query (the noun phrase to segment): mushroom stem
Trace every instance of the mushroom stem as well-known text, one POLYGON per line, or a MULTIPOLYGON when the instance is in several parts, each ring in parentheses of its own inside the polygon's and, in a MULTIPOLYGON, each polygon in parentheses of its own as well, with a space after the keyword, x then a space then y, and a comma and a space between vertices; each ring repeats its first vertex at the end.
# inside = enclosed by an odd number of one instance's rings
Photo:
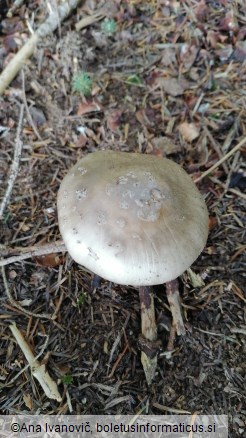
POLYGON ((183 320, 181 312, 180 301, 179 289, 178 284, 178 280, 176 279, 166 283, 166 291, 171 313, 172 313, 173 321, 174 328, 175 328, 178 335, 184 335, 185 333, 185 329, 183 320))
POLYGON ((155 375, 157 364, 157 354, 155 343, 157 339, 157 329, 155 317, 155 311, 153 293, 151 287, 141 286, 139 289, 139 293, 141 313, 141 326, 143 341, 147 341, 145 347, 145 351, 141 351, 141 360, 144 370, 146 378, 148 385, 150 385, 155 375), (152 347, 151 343, 153 343, 153 349, 152 347))

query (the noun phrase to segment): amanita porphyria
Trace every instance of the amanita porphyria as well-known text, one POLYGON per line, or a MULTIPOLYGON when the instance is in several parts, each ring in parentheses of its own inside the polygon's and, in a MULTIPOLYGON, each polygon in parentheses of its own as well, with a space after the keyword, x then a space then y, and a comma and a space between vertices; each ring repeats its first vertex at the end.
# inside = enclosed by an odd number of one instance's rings
MULTIPOLYGON (((75 261, 105 279, 120 284, 139 287, 142 323, 142 336, 151 343, 157 340, 157 333, 153 297, 150 286, 165 283, 170 306, 178 334, 184 334, 184 326, 178 302, 179 298, 176 278, 184 272, 197 258, 205 246, 208 233, 208 213, 204 200, 189 175, 177 164, 168 159, 143 154, 108 151, 100 151, 86 155, 76 163, 62 181, 58 195, 58 212, 59 228, 68 252, 75 261)), ((154 378, 158 355, 142 351, 141 358, 148 383, 154 378)))

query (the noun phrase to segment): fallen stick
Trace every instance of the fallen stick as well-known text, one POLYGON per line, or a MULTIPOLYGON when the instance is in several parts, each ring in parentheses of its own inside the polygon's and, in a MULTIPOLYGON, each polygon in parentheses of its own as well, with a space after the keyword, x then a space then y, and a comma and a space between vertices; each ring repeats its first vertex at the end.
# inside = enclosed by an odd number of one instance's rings
MULTIPOLYGON (((21 251, 22 254, 0 259, 0 267, 8 265, 8 264, 17 262, 28 259, 29 258, 46 255, 48 254, 60 252, 65 252, 66 250, 65 244, 64 244, 62 240, 58 240, 57 242, 48 243, 43 245, 38 246, 34 246, 30 248, 24 248, 20 250, 15 250, 18 251, 16 252, 21 251)), ((2 252, 2 254, 0 250, 0 256, 1 258, 4 254, 5 250, 3 248, 2 252)), ((13 253, 14 249, 11 249, 6 251, 12 251, 13 253)))
POLYGON ((197 178, 196 178, 194 182, 196 183, 200 181, 212 172, 223 163, 237 151, 246 143, 246 138, 244 138, 235 146, 226 154, 219 160, 210 168, 204 172, 197 178))
POLYGON ((34 355, 30 347, 24 337, 20 331, 17 327, 15 323, 12 323, 9 327, 17 342, 30 366, 31 371, 33 375, 39 382, 44 392, 48 398, 56 400, 59 402, 63 399, 60 396, 56 382, 51 378, 49 374, 45 369, 45 365, 40 363, 34 355))
POLYGON ((62 3, 56 8, 58 9, 52 11, 47 19, 37 30, 24 45, 8 64, 0 76, 0 95, 4 93, 5 90, 18 73, 25 63, 28 58, 32 55, 36 47, 38 40, 45 37, 58 28, 61 23, 70 13, 72 9, 76 8, 81 0, 67 0, 66 3, 62 3))
POLYGON ((1 218, 2 220, 4 211, 7 205, 12 192, 12 191, 18 172, 22 149, 23 143, 21 139, 21 130, 22 126, 24 109, 24 105, 21 105, 20 109, 20 113, 15 143, 14 157, 11 165, 7 188, 3 199, 0 206, 0 220, 1 218))

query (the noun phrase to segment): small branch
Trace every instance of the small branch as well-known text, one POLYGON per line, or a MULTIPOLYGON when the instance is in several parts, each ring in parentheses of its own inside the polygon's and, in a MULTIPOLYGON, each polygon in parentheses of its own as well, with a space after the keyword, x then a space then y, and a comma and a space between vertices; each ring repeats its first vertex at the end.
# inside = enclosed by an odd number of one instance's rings
POLYGON ((18 73, 25 63, 28 58, 32 55, 36 47, 39 38, 43 38, 51 33, 56 30, 61 23, 70 13, 72 9, 76 8, 81 0, 67 0, 66 3, 62 3, 58 6, 57 10, 53 10, 47 19, 37 30, 24 45, 8 64, 0 76, 0 95, 4 93, 5 90, 18 73))
POLYGON ((29 122, 32 127, 32 128, 38 139, 38 140, 42 141, 42 140, 41 136, 40 136, 35 124, 34 125, 33 119, 29 110, 29 109, 26 97, 25 86, 25 79, 24 70, 21 71, 22 75, 22 97, 25 108, 29 122))
MULTIPOLYGON (((9 257, 5 259, 0 259, 0 267, 3 266, 13 263, 28 259, 33 257, 42 256, 48 254, 60 252, 66 252, 66 248, 65 245, 62 240, 58 240, 57 242, 54 242, 46 244, 39 246, 34 246, 30 248, 24 248, 20 250, 15 250, 11 249, 7 250, 7 252, 11 252, 15 251, 23 253, 22 254, 9 257)), ((0 256, 3 256, 6 252, 6 250, 2 250, 2 254, 0 250, 0 256)))
MULTIPOLYGON (((207 137, 208 137, 213 148, 217 154, 220 160, 221 158, 222 160, 223 156, 222 152, 219 146, 206 126, 205 125, 204 130, 207 137)), ((228 173, 228 169, 227 164, 223 162, 224 163, 221 163, 225 173, 227 174, 228 173)))
POLYGON ((23 119, 24 109, 24 105, 21 105, 20 109, 20 113, 15 142, 15 147, 14 156, 10 171, 10 176, 9 176, 7 188, 2 202, 0 206, 0 220, 1 218, 2 220, 4 211, 7 205, 18 173, 19 165, 22 149, 23 144, 20 138, 23 119))
POLYGON ((47 397, 51 399, 57 400, 59 403, 62 399, 60 396, 56 382, 51 378, 49 374, 45 369, 45 365, 40 363, 35 357, 29 345, 20 331, 17 327, 15 323, 10 325, 10 329, 18 344, 26 358, 30 366, 33 375, 39 382, 47 397))
POLYGON ((209 169, 206 171, 201 175, 194 181, 196 183, 200 181, 212 172, 223 163, 237 151, 246 143, 246 138, 243 138, 240 142, 225 155, 216 163, 209 169))
POLYGON ((90 16, 84 17, 81 20, 75 24, 75 27, 76 31, 79 31, 92 24, 103 19, 105 16, 105 14, 98 12, 99 13, 90 16))
POLYGON ((22 4, 24 0, 15 0, 8 12, 7 15, 8 18, 11 18, 13 15, 16 9, 20 7, 22 4))
POLYGON ((23 66, 28 58, 32 55, 35 49, 38 39, 38 34, 33 34, 30 38, 18 52, 11 60, 7 65, 3 71, 0 76, 0 95, 4 93, 5 90, 15 77, 23 66))
POLYGON ((185 329, 180 306, 180 298, 178 285, 178 281, 176 279, 166 283, 166 289, 167 297, 172 315, 173 319, 173 324, 176 329, 177 334, 180 335, 184 335, 185 333, 185 329))

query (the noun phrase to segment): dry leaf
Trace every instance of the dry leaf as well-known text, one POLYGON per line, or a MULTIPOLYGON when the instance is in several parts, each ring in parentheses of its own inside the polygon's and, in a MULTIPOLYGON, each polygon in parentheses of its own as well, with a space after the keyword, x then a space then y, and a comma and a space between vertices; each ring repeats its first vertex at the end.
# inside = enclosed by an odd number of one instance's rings
POLYGON ((205 284, 203 280, 199 274, 197 274, 189 268, 187 271, 188 275, 192 285, 195 289, 197 287, 201 287, 205 284))
POLYGON ((81 102, 77 110, 77 116, 79 116, 93 112, 97 112, 102 111, 103 108, 101 104, 98 102, 94 100, 90 102, 81 102))
POLYGON ((200 21, 205 21, 207 17, 208 13, 208 8, 206 4, 205 0, 201 0, 195 7, 195 14, 196 18, 200 21))
POLYGON ((194 45, 183 44, 182 47, 180 57, 180 61, 182 62, 185 69, 188 70, 191 68, 195 61, 199 50, 199 48, 193 44, 194 45))
POLYGON ((136 118, 138 121, 140 123, 145 126, 152 126, 153 124, 149 117, 151 109, 148 110, 144 109, 139 109, 135 114, 136 118))
MULTIPOLYGON (((159 150, 162 153, 159 155, 163 156, 164 155, 168 155, 179 152, 181 149, 181 147, 180 146, 175 144, 167 137, 156 137, 152 139, 152 143, 153 143, 155 149, 159 150)), ((155 151, 155 155, 157 151, 155 151)))
POLYGON ((119 109, 117 109, 110 112, 107 117, 107 128, 112 131, 114 132, 118 132, 118 130, 121 124, 121 119, 123 112, 123 110, 119 109))
POLYGON ((213 48, 217 48, 219 40, 219 33, 216 31, 212 30, 208 30, 206 39, 208 44, 213 48))
POLYGON ((182 122, 178 127, 178 129, 183 139, 189 142, 191 142, 199 136, 199 130, 195 124, 193 123, 182 122))
POLYGON ((233 59, 237 62, 244 62, 246 59, 246 41, 237 41, 235 45, 235 49, 233 55, 233 59))
POLYGON ((209 231, 213 230, 218 224, 217 218, 214 216, 210 216, 209 219, 209 231))
POLYGON ((46 122, 46 118, 42 109, 32 106, 34 107, 30 108, 30 113, 32 117, 33 121, 35 124, 35 125, 39 127, 40 126, 44 125, 46 122))
POLYGON ((50 253, 52 254, 41 255, 43 256, 38 256, 34 257, 34 258, 39 265, 49 267, 54 267, 59 265, 63 262, 61 257, 56 253, 50 253))
POLYGON ((226 46, 220 49, 216 50, 215 49, 215 54, 220 60, 220 61, 224 62, 228 60, 231 56, 233 51, 233 46, 231 44, 227 44, 226 46))
POLYGON ((175 49, 174 51, 173 48, 168 47, 164 49, 163 49, 161 53, 162 55, 161 64, 166 67, 173 64, 175 65, 177 62, 175 49))
POLYGON ((165 91, 168 94, 175 97, 175 96, 182 95, 185 90, 189 88, 190 88, 190 84, 183 78, 179 79, 175 78, 166 78, 159 77, 156 81, 157 86, 162 87, 165 91))
POLYGON ((28 409, 29 408, 31 410, 33 406, 33 404, 32 399, 30 394, 24 394, 23 397, 24 402, 28 409))
POLYGON ((231 10, 226 13, 225 17, 222 18, 219 24, 219 29, 226 31, 230 31, 235 32, 237 29, 238 31, 238 23, 236 18, 232 10, 231 10))

